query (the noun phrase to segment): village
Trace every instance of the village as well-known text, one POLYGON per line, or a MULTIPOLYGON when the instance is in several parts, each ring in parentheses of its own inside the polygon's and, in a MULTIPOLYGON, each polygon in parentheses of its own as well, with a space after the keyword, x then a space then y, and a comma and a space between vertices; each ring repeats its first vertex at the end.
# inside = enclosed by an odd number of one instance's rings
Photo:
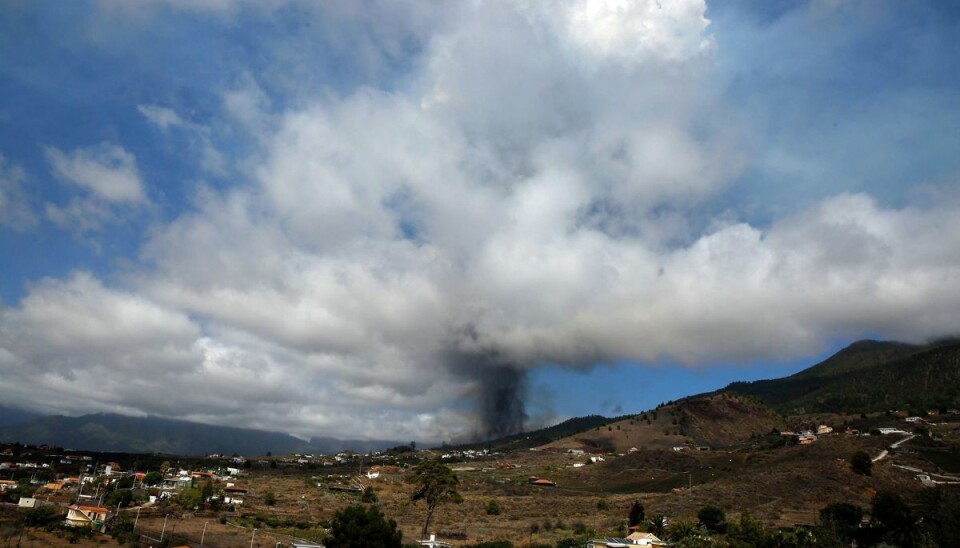
MULTIPOLYGON (((924 449, 910 447, 933 432, 939 438, 956 439, 960 433, 957 415, 915 417, 893 412, 879 415, 868 430, 822 423, 805 430, 773 432, 756 441, 756 447, 777 446, 776 451, 691 444, 666 446, 667 437, 658 448, 624 446, 612 452, 571 445, 571 440, 509 453, 474 448, 388 451, 363 454, 347 451, 331 455, 302 454, 250 457, 214 455, 198 458, 77 452, 48 446, 4 445, 0 451, 0 490, 4 517, 25 516, 44 527, 25 532, 38 546, 58 536, 77 542, 179 543, 192 546, 321 546, 337 511, 354 504, 373 504, 398 524, 404 538, 437 548, 499 540, 522 544, 552 545, 571 539, 589 548, 668 544, 670 524, 689 522, 703 506, 720 505, 731 518, 749 515, 792 535, 818 525, 817 509, 832 496, 825 477, 851 485, 851 496, 863 480, 902 490, 944 487, 960 484, 959 470, 945 470, 917 457, 924 449), (432 460, 446 465, 457 478, 466 503, 439 508, 432 534, 421 535, 418 528, 424 509, 411 502, 410 472, 421 462, 432 460), (802 472, 808 483, 789 503, 777 493, 778 474, 788 469, 802 472), (658 529, 626 522, 629 505, 640 500, 665 520, 658 529), (869 479, 850 473, 849 456, 859 450, 868 455, 874 471, 869 479), (752 493, 746 502, 735 494, 743 474, 751 474, 767 488, 752 493), (802 467, 802 462, 816 458, 817 467, 802 467)), ((593 433, 611 435, 631 428, 625 421, 593 433)))

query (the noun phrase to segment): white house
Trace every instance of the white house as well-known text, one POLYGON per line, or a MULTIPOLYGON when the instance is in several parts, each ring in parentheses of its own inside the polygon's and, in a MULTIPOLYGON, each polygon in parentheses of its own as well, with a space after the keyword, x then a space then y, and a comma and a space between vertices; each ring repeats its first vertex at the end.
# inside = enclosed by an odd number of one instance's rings
POLYGON ((23 508, 35 508, 37 504, 37 499, 32 497, 20 497, 18 504, 18 507, 23 508))
POLYGON ((436 540, 436 533, 431 533, 428 540, 419 540, 418 543, 421 547, 422 546, 429 548, 452 548, 452 544, 436 540))
POLYGON ((109 509, 101 507, 72 505, 68 509, 68 513, 66 519, 66 525, 77 527, 91 527, 97 529, 101 528, 106 519, 109 509))
POLYGON ((634 546, 656 546, 665 544, 662 540, 650 533, 635 532, 625 538, 605 537, 590 539, 586 544, 586 548, 628 548, 634 546))

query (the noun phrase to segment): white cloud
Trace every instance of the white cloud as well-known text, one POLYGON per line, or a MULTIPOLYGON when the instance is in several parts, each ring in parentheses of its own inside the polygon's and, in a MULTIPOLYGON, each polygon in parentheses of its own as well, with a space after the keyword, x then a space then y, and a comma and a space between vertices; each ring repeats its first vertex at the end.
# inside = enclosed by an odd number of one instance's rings
POLYGON ((186 134, 188 146, 191 153, 199 152, 198 162, 201 168, 205 171, 212 174, 222 176, 227 173, 226 162, 223 155, 213 144, 213 132, 210 127, 184 119, 175 110, 157 105, 144 105, 137 106, 139 112, 150 122, 165 132, 175 129, 181 130, 186 134))
POLYGON ((30 204, 29 198, 23 188, 22 184, 27 178, 21 166, 8 164, 3 154, 0 154, 0 226, 20 231, 32 228, 37 225, 37 217, 30 204))
POLYGON ((45 152, 55 175, 63 180, 74 184, 90 192, 99 199, 110 203, 131 204, 145 204, 147 199, 137 167, 135 156, 119 146, 106 142, 95 146, 77 149, 67 154, 54 147, 46 147, 45 152))
MULTIPOLYGON (((198 191, 194 209, 152 229, 138 267, 127 273, 122 288, 109 288, 86 273, 36 285, 18 307, 3 309, 0 368, 16 377, 21 394, 63 391, 63 409, 87 410, 80 395, 89 390, 104 407, 313 433, 436 440, 471 433, 477 427, 464 400, 488 397, 504 374, 552 362, 581 367, 604 361, 673 359, 698 367, 715 361, 792 358, 821 352, 828 341, 870 333, 911 340, 960 331, 960 205, 947 199, 886 208, 865 193, 840 194, 764 226, 739 221, 735 211, 701 218, 745 166, 741 132, 702 78, 710 69, 712 44, 703 2, 591 2, 584 0, 548 8, 536 3, 464 3, 426 42, 407 80, 386 91, 364 88, 298 103, 274 103, 252 75, 222 97, 224 112, 262 147, 248 159, 249 180, 227 189, 198 191)), ((141 184, 123 184, 136 161, 119 147, 47 152, 57 173, 111 203, 145 200, 141 184)), ((139 112, 162 129, 209 134, 169 108, 142 104, 139 112)), ((519 381, 506 374, 507 391, 519 381)))
POLYGON ((652 58, 670 61, 681 60, 698 55, 712 47, 712 38, 703 34, 710 22, 705 18, 706 4, 704 0, 675 1, 663 2, 656 0, 635 1, 625 0, 576 0, 561 9, 567 31, 574 42, 597 57, 612 58, 625 63, 641 63, 652 58))
POLYGON ((174 110, 156 105, 138 105, 138 111, 150 121, 161 129, 165 130, 171 127, 177 127, 184 126, 186 123, 174 110))

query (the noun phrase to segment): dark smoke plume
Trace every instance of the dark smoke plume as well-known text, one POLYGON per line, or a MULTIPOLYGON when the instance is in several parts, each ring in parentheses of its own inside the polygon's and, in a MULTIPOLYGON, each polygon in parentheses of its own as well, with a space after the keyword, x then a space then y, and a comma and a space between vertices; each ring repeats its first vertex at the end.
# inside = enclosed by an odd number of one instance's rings
POLYGON ((480 398, 480 411, 485 429, 485 437, 490 439, 522 432, 527 417, 522 397, 526 390, 526 373, 505 365, 491 366, 484 372, 480 378, 481 393, 480 398))
POLYGON ((518 433, 523 431, 527 417, 523 400, 527 389, 527 379, 525 371, 508 361, 504 360, 495 352, 473 352, 457 350, 448 351, 447 361, 452 371, 461 376, 475 380, 479 388, 478 399, 478 411, 481 424, 477 437, 484 439, 491 439, 518 433))

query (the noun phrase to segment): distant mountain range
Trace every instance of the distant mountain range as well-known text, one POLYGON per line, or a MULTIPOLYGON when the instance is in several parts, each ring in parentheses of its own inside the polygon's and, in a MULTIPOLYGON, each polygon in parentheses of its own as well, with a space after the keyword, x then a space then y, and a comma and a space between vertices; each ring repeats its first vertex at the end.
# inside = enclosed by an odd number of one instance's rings
MULTIPOLYGON (((596 415, 571 419, 551 427, 472 445, 492 447, 501 451, 539 447, 590 431, 579 443, 588 445, 647 444, 652 439, 668 444, 673 443, 663 432, 685 437, 698 443, 727 444, 756 432, 766 431, 779 424, 778 415, 831 412, 855 413, 901 409, 917 411, 943 407, 960 409, 960 340, 946 340, 924 345, 877 341, 857 341, 822 362, 793 375, 779 379, 733 383, 718 392, 687 397, 665 408, 664 412, 613 418, 596 415), (756 404, 749 403, 743 396, 753 398, 756 404)), ((362 452, 387 449, 403 444, 386 440, 345 440, 318 436, 307 441, 282 433, 201 424, 156 417, 137 418, 113 414, 38 417, 35 413, 0 407, 0 441, 55 445, 82 450, 140 453, 254 455, 304 453, 330 454, 343 450, 362 452)))
POLYGON ((132 417, 115 414, 93 414, 76 417, 50 416, 0 428, 0 441, 30 444, 49 444, 80 450, 138 453, 164 453, 180 455, 233 454, 248 456, 274 454, 313 453, 329 454, 348 449, 358 451, 380 450, 400 445, 397 441, 373 440, 340 440, 333 438, 313 438, 309 442, 283 433, 209 425, 156 417, 132 417))
POLYGON ((0 406, 0 428, 20 424, 42 417, 43 415, 38 413, 4 406, 0 406))

